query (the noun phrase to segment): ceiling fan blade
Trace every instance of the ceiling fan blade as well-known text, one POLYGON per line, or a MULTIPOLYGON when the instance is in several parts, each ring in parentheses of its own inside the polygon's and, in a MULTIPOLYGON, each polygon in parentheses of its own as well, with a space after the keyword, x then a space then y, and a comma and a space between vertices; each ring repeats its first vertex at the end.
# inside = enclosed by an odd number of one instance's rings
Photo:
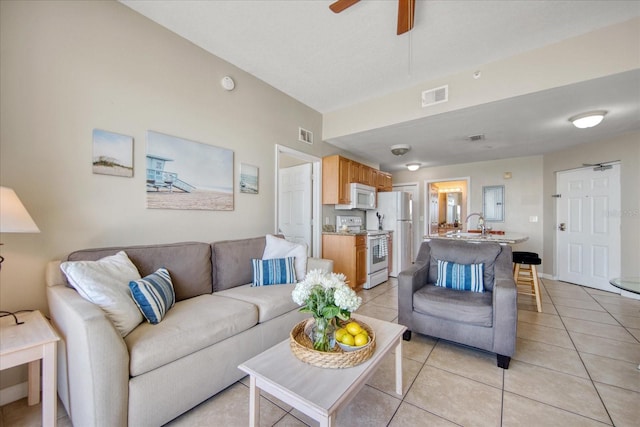
POLYGON ((413 28, 414 24, 415 6, 415 0, 398 0, 398 18, 397 35, 400 35, 409 31, 413 28))
POLYGON ((329 8, 335 13, 339 13, 360 1, 358 0, 338 0, 330 5, 329 8))

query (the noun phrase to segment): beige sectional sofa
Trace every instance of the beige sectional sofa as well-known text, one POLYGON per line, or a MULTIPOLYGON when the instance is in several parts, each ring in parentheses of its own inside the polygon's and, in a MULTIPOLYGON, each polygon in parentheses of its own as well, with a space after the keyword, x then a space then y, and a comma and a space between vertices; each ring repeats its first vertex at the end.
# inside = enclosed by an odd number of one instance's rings
MULTIPOLYGON (((251 258, 261 258, 265 247, 265 237, 217 242, 212 244, 195 242, 161 245, 82 250, 69 254, 68 261, 97 260, 124 250, 143 277, 163 266, 170 271, 177 301, 159 324, 141 323, 123 338, 101 308, 84 299, 68 284, 60 270, 60 261, 50 262, 47 271, 47 294, 52 321, 62 338, 58 356, 58 392, 74 426, 159 426, 187 411, 242 378, 243 373, 236 368, 239 364, 287 338, 292 327, 307 316, 297 311, 298 307, 291 299, 292 284, 251 287, 252 277, 251 258)), ((332 271, 332 261, 309 258, 306 271, 317 268, 332 271)))

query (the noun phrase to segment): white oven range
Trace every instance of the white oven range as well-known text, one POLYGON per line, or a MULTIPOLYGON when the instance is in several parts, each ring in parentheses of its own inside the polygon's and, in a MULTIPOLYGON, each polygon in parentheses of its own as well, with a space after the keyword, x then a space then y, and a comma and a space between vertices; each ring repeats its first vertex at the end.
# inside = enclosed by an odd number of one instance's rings
POLYGON ((389 253, 387 244, 388 238, 388 233, 383 231, 367 231, 367 280, 364 286, 364 289, 370 289, 388 280, 388 259, 389 253))

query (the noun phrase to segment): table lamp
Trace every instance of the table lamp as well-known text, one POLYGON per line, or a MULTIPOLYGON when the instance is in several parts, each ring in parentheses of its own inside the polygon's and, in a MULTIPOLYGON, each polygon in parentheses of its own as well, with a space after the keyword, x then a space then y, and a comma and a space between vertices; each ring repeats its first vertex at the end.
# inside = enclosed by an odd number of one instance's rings
MULTIPOLYGON (((5 187, 0 187, 0 233, 40 233, 39 229, 16 194, 13 189, 5 187)), ((0 311, 0 314, 8 315, 12 315, 17 324, 22 324, 17 319, 14 313, 4 311, 0 311)), ((0 269, 4 258, 0 255, 0 269)))

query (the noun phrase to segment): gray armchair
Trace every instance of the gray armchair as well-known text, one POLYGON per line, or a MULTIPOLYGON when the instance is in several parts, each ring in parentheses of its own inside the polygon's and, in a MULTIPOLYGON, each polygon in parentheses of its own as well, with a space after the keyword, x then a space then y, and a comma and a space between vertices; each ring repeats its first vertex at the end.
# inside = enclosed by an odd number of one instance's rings
POLYGON ((512 356, 515 352, 517 317, 517 289, 513 277, 511 247, 491 242, 474 242, 439 239, 433 239, 422 243, 415 264, 398 275, 398 323, 408 327, 403 339, 411 340, 411 331, 467 345, 492 352, 497 354, 497 364, 500 368, 507 369, 512 356), (433 285, 437 282, 438 268, 437 260, 450 261, 460 264, 484 264, 484 293, 456 290, 433 285))

